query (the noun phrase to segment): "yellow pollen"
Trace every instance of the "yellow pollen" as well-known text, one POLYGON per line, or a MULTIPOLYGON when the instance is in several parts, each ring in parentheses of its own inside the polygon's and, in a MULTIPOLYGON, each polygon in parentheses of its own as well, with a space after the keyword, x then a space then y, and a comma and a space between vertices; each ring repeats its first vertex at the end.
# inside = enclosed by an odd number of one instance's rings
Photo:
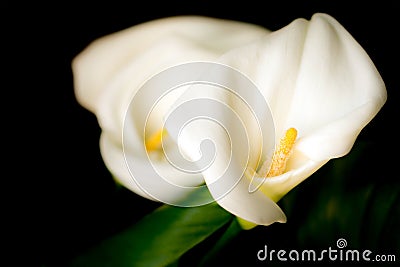
POLYGON ((167 133, 168 132, 164 129, 161 129, 155 133, 148 138, 146 138, 145 145, 147 151, 150 152, 159 149, 161 146, 162 139, 167 133))
POLYGON ((274 152, 270 169, 266 176, 267 177, 272 177, 280 175, 284 173, 286 168, 286 164, 289 158, 296 139, 297 137, 297 131, 295 128, 291 128, 286 131, 285 136, 281 139, 278 147, 277 148, 274 152))

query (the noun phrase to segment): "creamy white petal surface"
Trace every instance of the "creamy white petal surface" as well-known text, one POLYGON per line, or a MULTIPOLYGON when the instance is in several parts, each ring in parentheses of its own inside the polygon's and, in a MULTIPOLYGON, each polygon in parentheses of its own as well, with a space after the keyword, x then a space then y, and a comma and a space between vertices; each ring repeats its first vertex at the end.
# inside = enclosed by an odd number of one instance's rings
MULTIPOLYGON (((158 72, 177 64, 194 61, 214 60, 227 51, 254 41, 269 33, 266 29, 255 25, 212 18, 189 16, 167 18, 149 22, 106 36, 95 41, 75 58, 72 65, 74 79, 75 93, 79 103, 89 110, 95 113, 102 129, 101 150, 105 163, 116 179, 128 188, 141 195, 153 199, 134 183, 124 159, 124 155, 135 160, 147 158, 146 151, 142 149, 143 139, 143 132, 134 128, 135 120, 143 118, 140 105, 136 109, 134 114, 126 114, 131 98, 143 83, 158 72), (130 138, 126 138, 129 142, 122 145, 122 136, 125 116, 129 117, 125 121, 130 124, 127 128, 130 138)), ((169 97, 168 101, 163 102, 154 110, 148 124, 148 131, 152 132, 160 129, 166 108, 173 103, 175 97, 169 97)), ((164 169, 163 173, 178 180, 182 184, 187 184, 188 179, 164 161, 155 164, 158 169, 164 169)), ((202 175, 196 179, 192 180, 195 185, 204 181, 202 175)), ((175 195, 177 192, 170 192, 160 189, 165 195, 175 195)))
MULTIPOLYGON (((262 183, 260 190, 272 199, 276 201, 321 167, 330 159, 342 156, 348 153, 361 129, 375 116, 386 100, 386 91, 383 81, 367 54, 342 26, 330 16, 323 14, 315 14, 310 22, 300 18, 289 25, 250 44, 232 50, 223 55, 218 61, 238 69, 252 79, 261 91, 269 104, 272 112, 276 129, 276 143, 290 127, 297 128, 299 135, 285 173, 279 176, 267 178, 255 174, 254 180, 256 184, 262 183)), ((245 184, 242 190, 226 194, 223 199, 217 199, 221 206, 240 217, 257 224, 269 224, 270 221, 252 216, 242 216, 252 210, 254 214, 263 214, 266 206, 270 209, 270 204, 259 205, 263 200, 248 192, 245 184), (250 200, 250 195, 253 202, 243 205, 241 199, 250 200)), ((186 133, 187 154, 197 153, 197 147, 189 144, 196 143, 195 136, 199 134, 199 128, 191 133, 186 133)), ((231 151, 227 148, 220 150, 215 165, 224 165, 231 151)), ((211 168, 203 172, 207 184, 211 184, 215 177, 219 177, 220 173, 211 168)), ((224 144, 223 136, 214 133, 214 143, 224 144)), ((253 176, 249 175, 245 180, 249 184, 253 176)), ((232 106, 238 113, 242 113, 239 107, 232 106)), ((217 98, 210 93, 209 97, 217 98)))
POLYGON ((267 99, 272 111, 276 128, 276 138, 280 138, 288 128, 293 127, 299 131, 298 139, 286 173, 281 176, 265 180, 264 185, 261 189, 273 199, 278 200, 295 186, 308 177, 330 159, 342 156, 349 152, 362 128, 372 119, 384 104, 387 96, 384 82, 367 54, 348 32, 333 18, 325 14, 315 14, 309 22, 303 19, 296 20, 289 25, 265 37, 260 41, 232 51, 223 56, 223 62, 244 72, 254 81, 267 99))
MULTIPOLYGON (((266 144, 263 149, 257 149, 262 143, 263 134, 270 135, 270 129, 261 129, 261 133, 250 118, 251 113, 237 101, 232 100, 228 92, 202 88, 196 92, 183 88, 174 92, 158 104, 149 118, 147 132, 154 133, 163 126, 164 115, 176 104, 188 98, 209 97, 223 102, 228 100, 227 106, 244 119, 244 126, 249 140, 247 148, 232 151, 226 135, 217 127, 211 126, 204 122, 187 128, 178 141, 174 140, 185 155, 194 160, 199 157, 199 144, 206 136, 216 144, 217 154, 212 166, 199 174, 188 175, 177 171, 164 159, 156 160, 155 167, 175 183, 187 186, 199 185, 205 182, 218 203, 229 212, 256 224, 267 225, 277 221, 283 222, 287 219, 275 202, 331 159, 348 154, 361 130, 376 114, 387 100, 385 86, 374 65, 364 50, 335 19, 325 14, 315 14, 310 21, 299 19, 273 33, 256 25, 204 17, 172 17, 145 23, 105 37, 95 41, 73 60, 73 69, 76 97, 81 104, 96 115, 103 132, 101 138, 101 150, 105 163, 116 179, 129 189, 147 198, 154 199, 135 183, 125 162, 126 158, 137 161, 146 160, 147 154, 143 146, 144 131, 135 127, 143 119, 143 107, 139 104, 130 113, 126 113, 133 95, 150 78, 161 71, 178 64, 195 61, 207 61, 225 64, 240 71, 255 83, 269 105, 273 117, 275 142, 281 138, 287 129, 294 127, 299 133, 285 172, 280 176, 266 178, 255 172, 260 166, 259 159, 268 160, 274 149, 266 144), (216 179, 221 176, 228 160, 232 165, 228 179, 246 174, 230 191, 221 194, 227 188, 214 186, 216 179), (261 185, 260 190, 250 193, 248 188, 252 180, 261 185), (237 152, 241 150, 250 151, 250 156, 237 152), (123 140, 123 134, 130 137, 123 140)), ((158 193, 171 199, 184 197, 170 188, 158 188, 158 193)), ((149 101, 143 98, 143 106, 149 101)), ((152 177, 148 177, 150 185, 152 177)))

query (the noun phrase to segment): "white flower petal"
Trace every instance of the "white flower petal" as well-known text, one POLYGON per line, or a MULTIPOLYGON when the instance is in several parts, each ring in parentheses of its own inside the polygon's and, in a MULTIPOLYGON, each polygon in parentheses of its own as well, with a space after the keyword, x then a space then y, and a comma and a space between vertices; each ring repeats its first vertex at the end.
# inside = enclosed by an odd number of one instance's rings
MULTIPOLYGON (((128 43, 133 38, 137 39, 128 46, 137 53, 131 56, 130 61, 124 62, 132 52, 121 50, 115 42, 123 42, 112 38, 112 46, 106 54, 114 53, 117 59, 121 52, 124 64, 118 64, 118 72, 108 79, 102 86, 104 90, 93 96, 89 94, 85 101, 96 101, 97 109, 96 114, 103 129, 111 131, 121 131, 125 113, 132 97, 146 80, 169 67, 186 62, 212 60, 220 56, 224 51, 254 41, 269 32, 257 26, 243 23, 200 17, 179 17, 150 22, 132 28, 132 33, 121 36, 130 39, 123 41, 128 43), (154 28, 158 30, 155 34, 159 38, 147 40, 154 28), (141 48, 140 53, 134 49, 139 43, 141 48), (229 31, 229 37, 226 39, 226 31, 229 31), (158 28, 165 28, 165 32, 158 28), (142 47, 142 41, 146 44, 142 47), (209 41, 212 36, 213 42, 209 41)), ((79 56, 75 65, 78 67, 86 62, 97 65, 96 69, 89 66, 88 70, 95 72, 98 66, 105 65, 99 61, 105 52, 101 53, 96 51, 96 46, 87 48, 95 54, 97 58, 84 57, 85 53, 79 56)), ((92 76, 84 73, 85 69, 81 70, 77 69, 77 73, 82 73, 83 78, 92 76)), ((78 96, 80 90, 78 75, 76 88, 78 96)), ((110 63, 100 69, 104 71, 110 67, 110 63)), ((115 132, 115 136, 121 136, 121 132, 115 132)), ((84 86, 84 93, 88 92, 88 88, 84 86)), ((95 76, 103 76, 99 71, 95 76)))
MULTIPOLYGON (((101 152, 107 167, 111 172, 116 180, 124 186, 139 195, 152 200, 162 200, 167 203, 174 204, 187 205, 185 201, 191 201, 191 199, 187 199, 192 193, 199 189, 203 190, 204 188, 196 187, 203 178, 199 175, 195 176, 181 173, 174 169, 166 162, 153 162, 155 170, 161 173, 161 176, 166 179, 161 181, 156 177, 151 177, 154 173, 153 169, 148 168, 147 172, 143 172, 144 177, 137 177, 137 180, 132 174, 132 170, 127 162, 131 162, 135 161, 138 165, 144 165, 148 163, 144 157, 140 157, 140 154, 124 154, 123 149, 104 133, 101 134, 100 144, 101 152), (186 190, 182 190, 182 186, 191 187, 186 190), (181 185, 176 187, 174 183, 181 185)), ((208 201, 206 199, 202 201, 208 201)))
MULTIPOLYGON (((107 138, 102 138, 102 154, 105 161, 116 178, 133 191, 143 194, 133 185, 126 164, 120 162, 123 158, 121 153, 116 153, 118 149, 124 149, 127 157, 146 158, 143 146, 144 131, 153 132, 162 128, 162 115, 172 103, 177 96, 170 97, 169 101, 164 101, 154 110, 149 119, 146 129, 137 129, 136 125, 138 120, 146 119, 141 105, 133 107, 133 112, 126 114, 128 107, 133 96, 146 80, 166 68, 182 63, 201 60, 211 60, 218 57, 227 50, 253 41, 269 33, 266 29, 255 25, 219 19, 190 16, 192 17, 175 17, 158 20, 142 24, 120 32, 96 40, 74 59, 73 64, 74 79, 76 96, 81 104, 96 114, 100 125, 107 138), (125 121, 125 130, 124 134, 129 136, 122 145, 122 134, 125 121), (110 157, 107 153, 118 154, 118 157, 110 157)), ((194 177, 185 173, 177 173, 177 170, 165 162, 155 163, 156 169, 171 182, 184 186, 191 186, 200 184, 203 180, 199 174, 194 177)), ((179 198, 179 194, 165 193, 161 195, 169 194, 179 198)), ((142 104, 146 104, 145 98, 142 104)))
MULTIPOLYGON (((230 49, 252 41, 269 32, 268 30, 255 25, 239 22, 205 17, 189 16, 178 16, 160 19, 141 24, 109 35, 98 39, 91 44, 73 60, 72 68, 74 75, 74 84, 76 96, 80 103, 92 112, 96 112, 98 98, 105 89, 106 85, 124 68, 132 62, 136 61, 139 56, 149 53, 149 48, 153 47, 158 44, 162 46, 165 40, 175 38, 177 46, 181 41, 190 42, 203 50, 208 50, 219 55, 230 49)), ((145 64, 156 68, 161 62, 158 61, 160 56, 165 56, 170 53, 166 45, 165 49, 153 54, 152 58, 145 64)), ((147 76, 154 75, 154 72, 148 72, 147 76)), ((132 77, 137 73, 131 73, 132 77)), ((179 51, 184 54, 185 50, 179 51)), ((193 60, 190 57, 186 60, 193 60)))
POLYGON ((287 26, 266 36, 259 40, 248 45, 236 48, 223 55, 218 61, 233 67, 244 73, 253 81, 264 96, 268 103, 272 113, 276 129, 276 137, 278 141, 288 128, 286 128, 286 122, 296 85, 299 70, 302 58, 303 46, 304 40, 306 36, 308 22, 303 19, 297 19, 287 26))
POLYGON ((291 159, 288 163, 287 170, 284 174, 278 176, 272 177, 255 177, 256 183, 263 183, 259 190, 268 196, 274 201, 277 202, 278 201, 291 190, 298 185, 324 165, 329 160, 321 161, 314 161, 305 156, 301 151, 294 150, 292 154, 291 159))
MULTIPOLYGON (((188 163, 185 157, 200 165, 205 152, 216 152, 210 166, 201 172, 212 195, 220 205, 232 213, 252 223, 267 225, 276 221, 285 222, 285 215, 275 203, 285 194, 313 173, 330 159, 344 155, 349 151, 362 128, 375 116, 387 99, 383 81, 367 54, 343 27, 333 18, 325 14, 315 14, 310 21, 299 19, 272 34, 258 26, 237 22, 200 17, 174 17, 146 23, 97 40, 76 58, 73 63, 74 80, 77 98, 81 104, 96 114, 103 131, 101 139, 101 151, 107 166, 118 180, 133 191, 149 199, 161 199, 173 202, 185 196, 185 192, 152 178, 154 169, 149 170, 148 180, 142 180, 157 196, 153 198, 135 183, 125 162, 139 162, 148 160, 143 143, 145 131, 155 132, 162 128, 164 115, 170 107, 183 103, 185 99, 207 97, 218 100, 231 109, 230 115, 221 108, 204 105, 206 111, 223 116, 217 120, 223 127, 204 121, 193 122, 178 135, 179 126, 170 121, 166 126, 169 132, 174 133, 170 140, 176 141, 183 156, 178 163, 188 163), (181 63, 213 60, 238 69, 253 80, 269 104, 276 128, 274 133, 270 133, 271 129, 257 128, 248 110, 226 92, 201 86, 197 93, 178 91, 161 101, 149 118, 147 129, 141 127, 148 114, 143 114, 151 98, 145 98, 127 113, 132 97, 148 78, 167 68, 181 63), (287 167, 287 172, 279 176, 267 178, 255 177, 256 182, 262 185, 258 191, 249 193, 250 177, 248 171, 257 168, 260 159, 272 154, 274 139, 276 143, 290 126, 298 129, 298 138, 287 167), (214 145, 205 142, 210 139, 214 145)), ((190 186, 198 185, 203 181, 199 175, 194 175, 189 181, 186 174, 179 175, 164 159, 156 162, 156 169, 174 183, 190 186)))
MULTIPOLYGON (((357 136, 362 129, 376 114, 386 100, 386 91, 381 78, 367 54, 343 27, 331 17, 325 14, 315 14, 309 22, 303 19, 299 19, 280 30, 272 33, 253 43, 227 52, 218 61, 238 69, 251 78, 258 86, 270 105, 273 115, 276 128, 276 138, 280 139, 288 128, 293 127, 300 133, 286 173, 277 177, 265 178, 257 177, 258 181, 263 181, 260 191, 276 201, 326 163, 329 159, 346 154, 351 148, 357 136)), ((261 224, 258 218, 246 211, 249 207, 257 207, 260 214, 265 214, 261 204, 263 200, 257 198, 258 192, 249 198, 248 187, 248 179, 241 180, 238 187, 218 200, 218 196, 232 184, 228 183, 213 187, 216 178, 221 176, 218 171, 223 168, 210 168, 203 172, 207 184, 219 204, 231 212, 247 220, 261 224), (237 198, 246 199, 248 205, 240 205, 237 198)), ((191 138, 196 135, 201 135, 201 131, 214 132, 210 127, 199 127, 189 135, 184 149, 189 154, 196 151, 191 138)), ((229 147, 221 147, 214 162, 215 166, 223 165, 231 152, 229 147)), ((223 136, 215 132, 213 135, 215 143, 221 146, 225 141, 223 136)), ((240 167, 241 156, 232 153, 232 159, 240 167)), ((240 115, 244 112, 237 106, 230 106, 240 115)), ((207 94, 210 98, 215 92, 211 91, 207 94)), ((223 102, 228 97, 219 97, 223 102)), ((269 205, 267 200, 265 206, 269 205)))
MULTIPOLYGON (((252 44, 232 50, 222 57, 221 61, 242 71, 254 81, 267 99, 274 117, 276 128, 276 139, 280 138, 288 128, 293 127, 297 129, 299 134, 299 139, 308 135, 316 136, 316 132, 330 124, 333 131, 334 123, 339 126, 338 120, 350 120, 346 125, 354 125, 343 132, 340 127, 330 136, 347 145, 330 142, 328 138, 324 140, 326 149, 323 158, 312 158, 317 161, 344 155, 350 148, 360 130, 375 116, 386 100, 386 92, 384 84, 377 70, 364 50, 353 38, 335 19, 325 14, 315 14, 309 22, 300 19, 252 44), (361 107, 365 107, 365 111, 358 111, 361 107), (354 111, 360 115, 352 115, 354 111)), ((302 151, 310 156, 318 152, 308 150, 302 151)), ((317 144, 314 149, 322 150, 317 144)))
MULTIPOLYGON (((232 213, 246 220, 257 224, 268 225, 274 222, 285 222, 286 218, 281 209, 266 195, 262 191, 249 192, 250 179, 246 178, 246 171, 248 166, 256 167, 256 160, 260 155, 263 137, 254 127, 257 123, 251 121, 255 119, 248 106, 239 101, 234 101, 235 97, 230 91, 212 86, 201 84, 192 86, 177 100, 171 109, 174 113, 187 103, 192 110, 182 109, 182 116, 187 114, 190 118, 199 117, 199 119, 186 124, 181 121, 168 118, 166 124, 169 133, 173 135, 184 154, 194 161, 198 160, 204 157, 213 158, 210 154, 216 154, 213 162, 202 171, 210 193, 220 206, 232 213), (207 149, 201 146, 204 140, 210 140, 215 149, 207 149), (194 100, 203 100, 199 106, 194 100)), ((267 141, 265 145, 274 143, 274 134, 265 135, 267 141)), ((256 104, 262 104, 262 101, 247 102, 254 109, 256 104)), ((199 169, 203 169, 203 165, 199 164, 199 169)), ((263 134, 267 133, 266 129, 263 134)))
POLYGON ((105 163, 107 167, 113 175, 113 176, 117 181, 130 190, 143 197, 154 200, 154 199, 143 191, 132 178, 127 167, 123 152, 121 145, 116 143, 103 132, 100 139, 100 149, 105 163))
POLYGON ((311 159, 315 161, 322 161, 343 156, 347 154, 351 149, 359 133, 375 115, 383 104, 380 101, 372 100, 354 109, 336 120, 328 123, 316 129, 305 136, 299 139, 296 145, 297 149, 301 151, 311 159))
MULTIPOLYGON (((255 192, 249 193, 249 180, 244 177, 233 188, 232 190, 217 200, 218 204, 233 214, 250 222, 260 225, 269 225, 276 222, 286 223, 286 216, 277 204, 266 194, 260 190, 255 192)), ((213 195, 219 196, 220 192, 213 187, 209 185, 210 190, 213 195)))
POLYGON ((386 101, 386 92, 384 82, 370 59, 364 50, 342 26, 329 15, 315 15, 310 23, 304 48, 303 57, 299 74, 288 117, 287 124, 297 128, 303 138, 299 139, 298 148, 306 155, 316 161, 325 160, 345 155, 351 148, 358 134, 364 127, 376 114, 386 101))

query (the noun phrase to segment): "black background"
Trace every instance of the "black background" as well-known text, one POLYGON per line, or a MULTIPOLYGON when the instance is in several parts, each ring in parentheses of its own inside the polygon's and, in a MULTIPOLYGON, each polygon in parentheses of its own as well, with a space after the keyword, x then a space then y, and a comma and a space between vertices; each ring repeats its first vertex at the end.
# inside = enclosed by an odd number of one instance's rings
MULTIPOLYGON (((2 151, 1 208, 0 265, 9 266, 60 266, 92 245, 131 224, 159 205, 116 187, 101 158, 98 146, 100 131, 95 116, 83 108, 75 101, 70 61, 93 40, 104 35, 150 20, 175 15, 201 15, 252 22, 276 31, 300 16, 307 19, 317 12, 324 12, 333 16, 346 28, 368 53, 385 81, 388 92, 388 101, 375 119, 362 132, 359 138, 380 142, 389 154, 381 155, 371 155, 371 157, 387 157, 387 168, 396 169, 397 145, 399 138, 397 133, 399 108, 398 85, 399 9, 394 1, 363 1, 350 3, 350 1, 262 1, 255 3, 248 1, 185 1, 181 3, 168 1, 161 2, 147 1, 125 4, 115 2, 99 3, 27 3, 6 1, 0 6, 2 54, 2 151)), ((242 264, 260 248, 250 243, 243 244, 243 255, 224 253, 227 265, 242 264)), ((249 242, 264 230, 248 232, 245 242, 249 242)), ((289 244, 291 239, 289 232, 284 238, 289 244)), ((281 226, 272 226, 279 230, 281 226)))

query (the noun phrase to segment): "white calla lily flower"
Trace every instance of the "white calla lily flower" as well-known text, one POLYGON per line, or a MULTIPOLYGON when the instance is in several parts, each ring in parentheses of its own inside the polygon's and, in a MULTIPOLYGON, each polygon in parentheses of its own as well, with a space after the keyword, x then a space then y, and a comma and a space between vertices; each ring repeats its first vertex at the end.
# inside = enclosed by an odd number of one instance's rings
MULTIPOLYGON (((256 25, 212 18, 189 16, 167 18, 141 24, 96 40, 73 60, 74 87, 78 101, 97 116, 102 131, 100 146, 105 163, 117 181, 136 193, 153 200, 160 199, 149 194, 134 181, 125 160, 145 161, 151 151, 157 151, 163 135, 172 126, 163 124, 165 116, 175 104, 196 96, 191 89, 181 88, 158 103, 149 118, 145 137, 142 129, 134 128, 135 122, 143 119, 140 106, 126 115, 132 97, 146 81, 154 75, 174 65, 196 61, 217 62, 236 69, 252 80, 268 103, 275 127, 275 141, 277 145, 262 155, 250 155, 250 166, 246 166, 245 177, 231 190, 221 197, 216 197, 218 189, 210 186, 219 175, 225 160, 231 157, 232 150, 226 145, 226 136, 206 125, 186 129, 182 141, 170 138, 166 142, 167 146, 179 144, 179 150, 192 160, 199 157, 198 144, 202 134, 210 135, 219 148, 212 167, 199 173, 189 174, 179 171, 157 152, 152 156, 155 168, 174 183, 184 186, 196 186, 206 183, 219 205, 240 218, 255 224, 268 225, 274 222, 286 222, 286 217, 276 202, 283 196, 331 159, 346 155, 351 149, 359 133, 374 117, 386 101, 386 89, 381 77, 365 51, 335 19, 326 14, 315 14, 310 21, 298 19, 280 30, 272 32, 256 25), (129 124, 128 133, 123 133, 124 123, 129 124), (249 190, 253 183, 257 188, 253 191, 249 190)), ((171 201, 184 197, 172 187, 154 186, 161 199, 171 201)), ((203 96, 225 99, 224 93, 204 89, 203 96)), ((240 105, 233 103, 230 108, 237 113, 246 113, 240 105)), ((255 147, 261 142, 255 134, 251 139, 250 146, 255 147)), ((252 123, 247 123, 248 132, 253 134, 252 123)), ((241 155, 232 155, 240 161, 241 155)))

